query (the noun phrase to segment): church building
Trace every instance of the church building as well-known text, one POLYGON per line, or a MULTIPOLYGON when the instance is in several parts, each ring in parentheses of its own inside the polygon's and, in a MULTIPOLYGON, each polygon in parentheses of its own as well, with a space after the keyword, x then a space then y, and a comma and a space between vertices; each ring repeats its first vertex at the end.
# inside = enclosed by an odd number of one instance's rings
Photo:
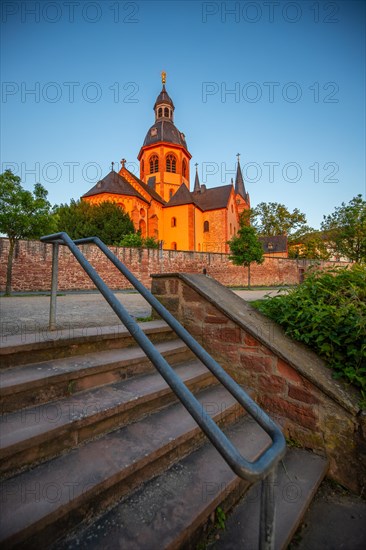
POLYGON ((162 89, 154 104, 155 121, 148 131, 137 158, 140 164, 140 177, 136 176, 125 167, 126 161, 122 159, 119 173, 113 170, 80 198, 95 204, 105 201, 115 202, 130 215, 136 230, 141 232, 143 237, 149 236, 163 242, 163 249, 229 253, 227 242, 239 230, 239 214, 250 207, 249 195, 246 191, 238 158, 235 182, 222 186, 209 188, 200 183, 196 164, 193 189, 190 184, 190 162, 192 157, 188 149, 185 136, 174 124, 174 103, 165 89, 166 74, 162 72, 162 89))

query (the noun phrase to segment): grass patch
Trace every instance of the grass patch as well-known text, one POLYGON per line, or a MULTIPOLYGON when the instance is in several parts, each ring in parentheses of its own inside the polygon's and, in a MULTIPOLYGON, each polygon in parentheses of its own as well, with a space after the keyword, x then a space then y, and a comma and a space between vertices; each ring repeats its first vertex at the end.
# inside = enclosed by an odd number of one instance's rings
POLYGON ((152 315, 144 317, 137 317, 135 318, 136 322, 140 322, 140 323, 152 321, 153 319, 152 315))

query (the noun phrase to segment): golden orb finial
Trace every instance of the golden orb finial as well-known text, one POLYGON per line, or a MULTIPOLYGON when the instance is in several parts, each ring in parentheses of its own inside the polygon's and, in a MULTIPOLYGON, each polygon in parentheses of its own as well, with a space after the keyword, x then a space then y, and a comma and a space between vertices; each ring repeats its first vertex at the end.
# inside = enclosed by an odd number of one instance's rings
POLYGON ((166 72, 164 71, 162 71, 161 76, 162 80, 162 84, 165 84, 166 82, 166 72))

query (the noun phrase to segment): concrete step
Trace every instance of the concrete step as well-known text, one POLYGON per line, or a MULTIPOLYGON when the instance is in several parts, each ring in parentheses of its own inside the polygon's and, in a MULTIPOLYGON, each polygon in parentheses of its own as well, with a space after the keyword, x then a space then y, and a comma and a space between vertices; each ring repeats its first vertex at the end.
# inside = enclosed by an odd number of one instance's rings
MULTIPOLYGON (((304 449, 289 449, 283 460, 279 463, 276 482, 273 493, 276 505, 275 534, 275 550, 283 550, 288 546, 328 469, 328 463, 327 459, 304 449)), ((240 548, 257 549, 259 538, 260 494, 261 488, 258 482, 247 492, 242 500, 235 508, 228 518, 225 531, 220 531, 218 541, 211 547, 217 550, 236 550, 240 548)))
MULTIPOLYGON (((211 445, 207 444, 174 465, 161 475, 153 479, 105 513, 89 526, 82 526, 70 535, 52 545, 52 550, 69 550, 75 548, 93 550, 98 550, 104 546, 131 550, 150 549, 177 549, 214 548, 218 550, 236 550, 240 549, 257 550, 259 546, 259 523, 260 483, 252 486, 235 475, 211 445), (217 507, 227 512, 244 494, 243 499, 226 521, 225 530, 210 529, 215 522, 217 507)), ((327 463, 325 459, 305 450, 290 449, 278 468, 278 483, 274 488, 277 510, 277 523, 275 533, 275 550, 286 548, 322 478, 326 474, 327 463)), ((245 456, 252 460, 268 445, 269 439, 250 418, 246 417, 225 431, 245 456)))
MULTIPOLYGON (((94 352, 79 356, 69 357, 9 368, 0 372, 0 389, 1 409, 3 413, 10 412, 34 405, 51 401, 91 388, 111 383, 125 379, 134 375, 156 370, 140 347, 134 346, 132 347, 94 352)), ((156 344, 157 349, 172 365, 192 357, 192 353, 182 341, 178 339, 161 342, 156 344)))
MULTIPOLYGON (((120 348, 135 345, 135 341, 125 327, 121 325, 98 327, 73 328, 51 331, 41 329, 34 333, 22 333, 2 337, 0 344, 0 368, 4 368, 36 362, 46 361, 50 359, 61 358, 76 355, 81 355, 95 351, 120 348)), ((156 320, 139 324, 140 326, 154 343, 176 337, 170 327, 163 320, 156 320)))
MULTIPOLYGON (((90 526, 78 528, 72 535, 52 545, 52 550, 63 550, 75 548, 96 550, 105 547, 132 550, 194 548, 218 506, 225 508, 236 502, 249 487, 249 483, 242 480, 232 471, 221 456, 209 442, 184 458, 162 474, 150 481, 105 513, 90 526)), ((251 418, 246 416, 224 431, 247 459, 254 460, 270 443, 270 438, 251 418)), ((237 545, 236 550, 244 547, 237 545)))
MULTIPOLYGON (((82 521, 93 516, 114 503, 146 480, 160 473, 189 452, 203 440, 202 432, 190 415, 181 404, 174 404, 139 421, 89 442, 65 454, 5 481, 1 485, 2 512, 0 520, 0 540, 3 548, 13 547, 19 544, 28 549, 43 547, 46 541, 48 546, 60 536, 82 521)), ((216 387, 204 390, 197 395, 203 409, 221 424, 231 423, 244 412, 228 392, 222 388, 216 387)))
MULTIPOLYGON (((152 374, 140 376, 84 392, 53 402, 3 415, 0 421, 0 473, 7 476, 26 467, 57 455, 103 433, 107 433, 123 426, 132 421, 136 421, 144 415, 159 409, 176 400, 175 395, 157 371, 152 374)), ((207 368, 197 360, 191 360, 175 367, 175 371, 193 393, 214 384, 215 379, 207 368)))

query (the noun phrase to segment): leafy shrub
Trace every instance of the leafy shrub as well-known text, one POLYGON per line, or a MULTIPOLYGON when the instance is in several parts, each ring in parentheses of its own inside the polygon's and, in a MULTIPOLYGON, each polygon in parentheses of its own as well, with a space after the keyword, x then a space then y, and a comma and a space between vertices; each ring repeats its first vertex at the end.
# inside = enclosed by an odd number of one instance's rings
POLYGON ((159 248, 159 244, 157 240, 153 237, 149 237, 143 238, 139 232, 137 233, 133 233, 124 235, 124 237, 120 240, 119 245, 124 247, 145 248, 151 248, 155 249, 159 248))
POLYGON ((335 378, 343 377, 349 382, 360 388, 363 397, 362 406, 366 406, 366 267, 355 264, 350 268, 337 268, 324 272, 313 270, 308 271, 304 282, 284 295, 274 297, 258 303, 256 307, 263 313, 284 327, 286 334, 295 339, 305 343, 322 356, 333 370, 335 378))

